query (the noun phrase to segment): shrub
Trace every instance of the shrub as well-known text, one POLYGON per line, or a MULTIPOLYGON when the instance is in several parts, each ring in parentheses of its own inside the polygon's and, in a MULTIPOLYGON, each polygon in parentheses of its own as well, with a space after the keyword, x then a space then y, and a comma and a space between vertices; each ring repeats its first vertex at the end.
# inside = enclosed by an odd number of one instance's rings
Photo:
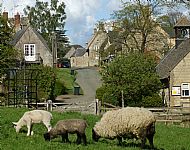
POLYGON ((156 93, 156 94, 151 95, 153 96, 147 96, 142 98, 142 103, 140 104, 144 107, 159 107, 163 106, 163 102, 161 96, 160 95, 156 93))

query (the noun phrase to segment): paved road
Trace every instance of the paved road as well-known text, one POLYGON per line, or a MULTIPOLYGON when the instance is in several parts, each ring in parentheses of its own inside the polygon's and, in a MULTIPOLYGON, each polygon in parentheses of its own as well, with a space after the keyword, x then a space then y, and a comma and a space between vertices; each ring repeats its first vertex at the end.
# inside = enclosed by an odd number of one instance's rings
MULTIPOLYGON (((86 105, 87 105, 95 101, 95 99, 96 89, 101 86, 102 82, 101 81, 101 77, 98 71, 98 68, 93 67, 91 68, 82 68, 74 70, 77 72, 76 78, 76 82, 79 84, 83 91, 83 95, 69 95, 68 97, 64 95, 63 98, 64 102, 67 103, 79 103, 83 104, 86 103, 86 105)), ((59 100, 62 97, 58 97, 59 100)))
POLYGON ((100 77, 101 78, 99 73, 97 69, 98 68, 88 68, 84 69, 81 69, 77 70, 76 82, 78 83, 83 90, 84 94, 85 99, 86 98, 89 98, 88 102, 89 101, 93 101, 95 99, 96 89, 101 86, 101 81, 100 77))

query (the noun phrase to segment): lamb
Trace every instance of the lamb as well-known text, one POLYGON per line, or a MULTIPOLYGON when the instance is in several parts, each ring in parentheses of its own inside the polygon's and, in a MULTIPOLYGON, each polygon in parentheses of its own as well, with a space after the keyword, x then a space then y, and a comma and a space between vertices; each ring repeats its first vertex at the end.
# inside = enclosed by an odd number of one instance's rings
POLYGON ((153 142, 153 138, 155 133, 155 124, 156 120, 155 117, 152 112, 144 108, 134 107, 125 107, 127 108, 122 108, 118 110, 109 111, 104 114, 99 122, 97 122, 92 130, 92 136, 93 140, 97 142, 100 137, 111 139, 117 138, 120 145, 122 142, 122 138, 131 137, 142 140, 141 141, 141 148, 145 148, 146 139, 146 137, 149 141, 151 148, 154 148, 153 142))
POLYGON ((86 137, 85 130, 87 126, 87 122, 85 120, 79 119, 70 119, 66 120, 62 120, 58 121, 54 127, 48 132, 44 134, 44 139, 49 141, 54 138, 55 138, 59 135, 63 136, 62 137, 62 142, 67 142, 71 143, 70 142, 68 138, 68 133, 75 134, 76 132, 77 136, 77 140, 76 143, 79 144, 81 144, 81 139, 82 139, 85 146, 87 142, 86 141, 86 137))
POLYGON ((22 126, 26 125, 28 129, 27 136, 33 135, 32 127, 34 123, 39 123, 43 122, 43 123, 46 127, 48 131, 50 131, 52 127, 51 128, 51 124, 50 122, 52 118, 52 114, 50 112, 43 110, 31 110, 33 111, 29 111, 25 112, 23 116, 22 116, 18 122, 11 122, 14 124, 14 128, 15 128, 17 133, 19 132, 22 127, 22 126))

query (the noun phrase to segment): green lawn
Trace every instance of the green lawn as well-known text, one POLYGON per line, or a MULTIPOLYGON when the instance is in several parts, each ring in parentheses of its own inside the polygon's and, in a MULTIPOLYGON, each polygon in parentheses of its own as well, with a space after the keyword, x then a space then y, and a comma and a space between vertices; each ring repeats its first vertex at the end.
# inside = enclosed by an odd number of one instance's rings
MULTIPOLYGON (((46 142, 43 138, 43 134, 46 132, 46 128, 41 124, 35 124, 33 127, 34 135, 29 137, 26 136, 26 131, 27 131, 26 127, 22 128, 22 132, 17 134, 11 123, 19 120, 19 119, 27 109, 19 108, 10 108, 0 107, 0 150, 64 150, 62 149, 70 150, 68 149, 74 150, 78 149, 85 150, 119 150, 123 149, 130 150, 137 150, 141 149, 138 146, 140 141, 132 142, 133 140, 125 141, 124 146, 117 146, 117 140, 112 140, 102 139, 97 143, 93 142, 91 136, 91 130, 97 120, 101 119, 98 116, 81 114, 82 113, 67 112, 64 113, 52 112, 53 116, 52 125, 54 125, 59 120, 69 118, 82 118, 87 120, 88 124, 87 131, 86 129, 87 141, 88 142, 87 146, 81 145, 77 145, 73 142, 77 139, 75 135, 69 135, 69 139, 71 140, 72 144, 61 143, 61 137, 55 139, 50 142, 46 142)), ((190 150, 190 141, 189 143, 190 135, 190 128, 182 128, 174 125, 166 126, 163 124, 156 124, 156 133, 154 139, 154 143, 157 150, 190 150)))
POLYGON ((65 87, 67 88, 66 92, 69 94, 73 94, 74 79, 75 79, 74 75, 71 75, 71 69, 69 68, 58 68, 57 71, 57 79, 64 83, 65 87))

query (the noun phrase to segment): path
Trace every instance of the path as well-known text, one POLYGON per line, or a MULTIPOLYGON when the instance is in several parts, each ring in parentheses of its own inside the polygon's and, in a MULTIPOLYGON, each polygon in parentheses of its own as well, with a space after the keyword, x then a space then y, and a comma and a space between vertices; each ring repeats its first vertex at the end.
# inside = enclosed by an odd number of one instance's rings
POLYGON ((58 100, 62 99, 64 103, 75 103, 80 106, 81 105, 89 105, 95 101, 96 89, 101 86, 102 83, 100 79, 101 78, 99 72, 98 73, 98 68, 94 67, 89 67, 91 68, 84 68, 76 69, 77 73, 76 78, 76 82, 79 84, 83 91, 83 95, 64 95, 57 97, 58 100))

